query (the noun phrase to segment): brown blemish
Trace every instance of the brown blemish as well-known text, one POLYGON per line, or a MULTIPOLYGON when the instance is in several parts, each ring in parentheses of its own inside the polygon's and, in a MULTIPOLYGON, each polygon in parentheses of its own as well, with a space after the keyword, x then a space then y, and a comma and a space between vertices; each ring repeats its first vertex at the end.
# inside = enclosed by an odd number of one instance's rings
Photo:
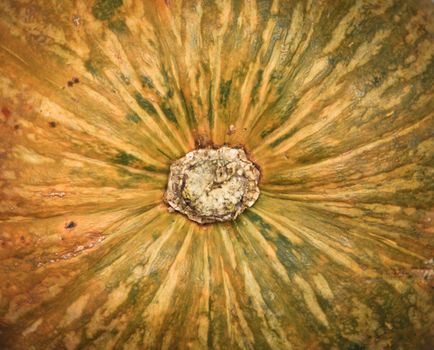
POLYGON ((57 123, 55 121, 51 121, 50 123, 49 121, 49 125, 51 128, 55 128, 57 125, 57 123))
POLYGON ((204 138, 200 135, 197 135, 195 138, 195 148, 197 149, 204 148, 204 144, 205 144, 204 138))
POLYGON ((65 226, 65 228, 70 230, 76 227, 78 225, 73 221, 68 222, 65 226))
POLYGON ((72 77, 71 80, 68 81, 67 84, 68 87, 73 87, 74 84, 78 84, 80 81, 78 77, 72 77))
POLYGON ((10 118, 11 114, 11 112, 7 107, 3 107, 1 110, 3 115, 4 115, 6 119, 10 118))

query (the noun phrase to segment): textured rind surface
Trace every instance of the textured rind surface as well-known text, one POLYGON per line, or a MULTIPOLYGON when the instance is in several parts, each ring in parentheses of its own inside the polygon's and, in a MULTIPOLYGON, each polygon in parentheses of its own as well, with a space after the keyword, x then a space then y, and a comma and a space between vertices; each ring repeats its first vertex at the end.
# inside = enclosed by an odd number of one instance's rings
POLYGON ((191 220, 200 223, 206 223, 223 222, 233 220, 247 208, 252 206, 258 198, 260 192, 258 186, 260 172, 253 163, 248 160, 244 150, 224 146, 217 149, 208 148, 191 151, 185 156, 171 164, 168 184, 165 195, 165 201, 171 208, 184 214, 191 220))
POLYGON ((420 0, 349 1, 110 0, 102 1, 1 0, 0 11, 0 349, 433 349, 433 168, 434 156, 433 119, 433 3, 420 0), (199 145, 242 145, 261 170, 260 199, 233 222, 201 227, 180 215, 172 215, 162 203, 170 164, 199 145))

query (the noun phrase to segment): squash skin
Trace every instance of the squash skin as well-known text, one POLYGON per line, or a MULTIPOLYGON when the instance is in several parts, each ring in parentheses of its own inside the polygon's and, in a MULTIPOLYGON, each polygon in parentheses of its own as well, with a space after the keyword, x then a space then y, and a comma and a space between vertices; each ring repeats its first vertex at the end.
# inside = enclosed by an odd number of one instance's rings
POLYGON ((429 349, 433 344, 432 270, 433 266, 433 95, 433 6, 430 1, 304 1, 95 1, 5 1, 0 3, 0 245, 0 349, 157 349, 161 348, 226 349, 429 349), (261 196, 256 204, 241 215, 235 223, 202 227, 168 211, 162 202, 170 163, 201 144, 218 144, 243 145, 261 169, 261 196), (80 82, 67 86, 76 76, 80 82), (231 124, 238 131, 228 133, 231 124))

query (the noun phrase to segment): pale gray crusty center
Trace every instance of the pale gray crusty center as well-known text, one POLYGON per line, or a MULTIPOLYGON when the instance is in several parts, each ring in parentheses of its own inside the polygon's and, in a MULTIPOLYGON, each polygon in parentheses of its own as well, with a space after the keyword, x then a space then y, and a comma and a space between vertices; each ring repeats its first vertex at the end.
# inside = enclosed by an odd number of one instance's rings
POLYGON ((172 164, 165 199, 172 209, 185 214, 192 220, 202 223, 207 223, 232 220, 246 208, 252 206, 259 195, 258 183, 259 177, 259 171, 253 163, 247 159, 244 150, 224 146, 219 149, 202 149, 190 152, 185 156, 172 164))

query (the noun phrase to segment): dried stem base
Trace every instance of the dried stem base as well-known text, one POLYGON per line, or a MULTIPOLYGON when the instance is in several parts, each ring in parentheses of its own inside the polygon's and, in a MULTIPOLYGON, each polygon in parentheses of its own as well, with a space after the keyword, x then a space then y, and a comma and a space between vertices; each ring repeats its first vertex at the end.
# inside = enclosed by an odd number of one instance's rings
POLYGON ((188 216, 188 218, 199 223, 209 223, 233 220, 246 208, 253 206, 259 195, 258 184, 260 173, 256 166, 249 160, 243 150, 224 146, 218 149, 201 149, 190 152, 185 156, 172 164, 166 193, 165 200, 171 208, 188 216))

